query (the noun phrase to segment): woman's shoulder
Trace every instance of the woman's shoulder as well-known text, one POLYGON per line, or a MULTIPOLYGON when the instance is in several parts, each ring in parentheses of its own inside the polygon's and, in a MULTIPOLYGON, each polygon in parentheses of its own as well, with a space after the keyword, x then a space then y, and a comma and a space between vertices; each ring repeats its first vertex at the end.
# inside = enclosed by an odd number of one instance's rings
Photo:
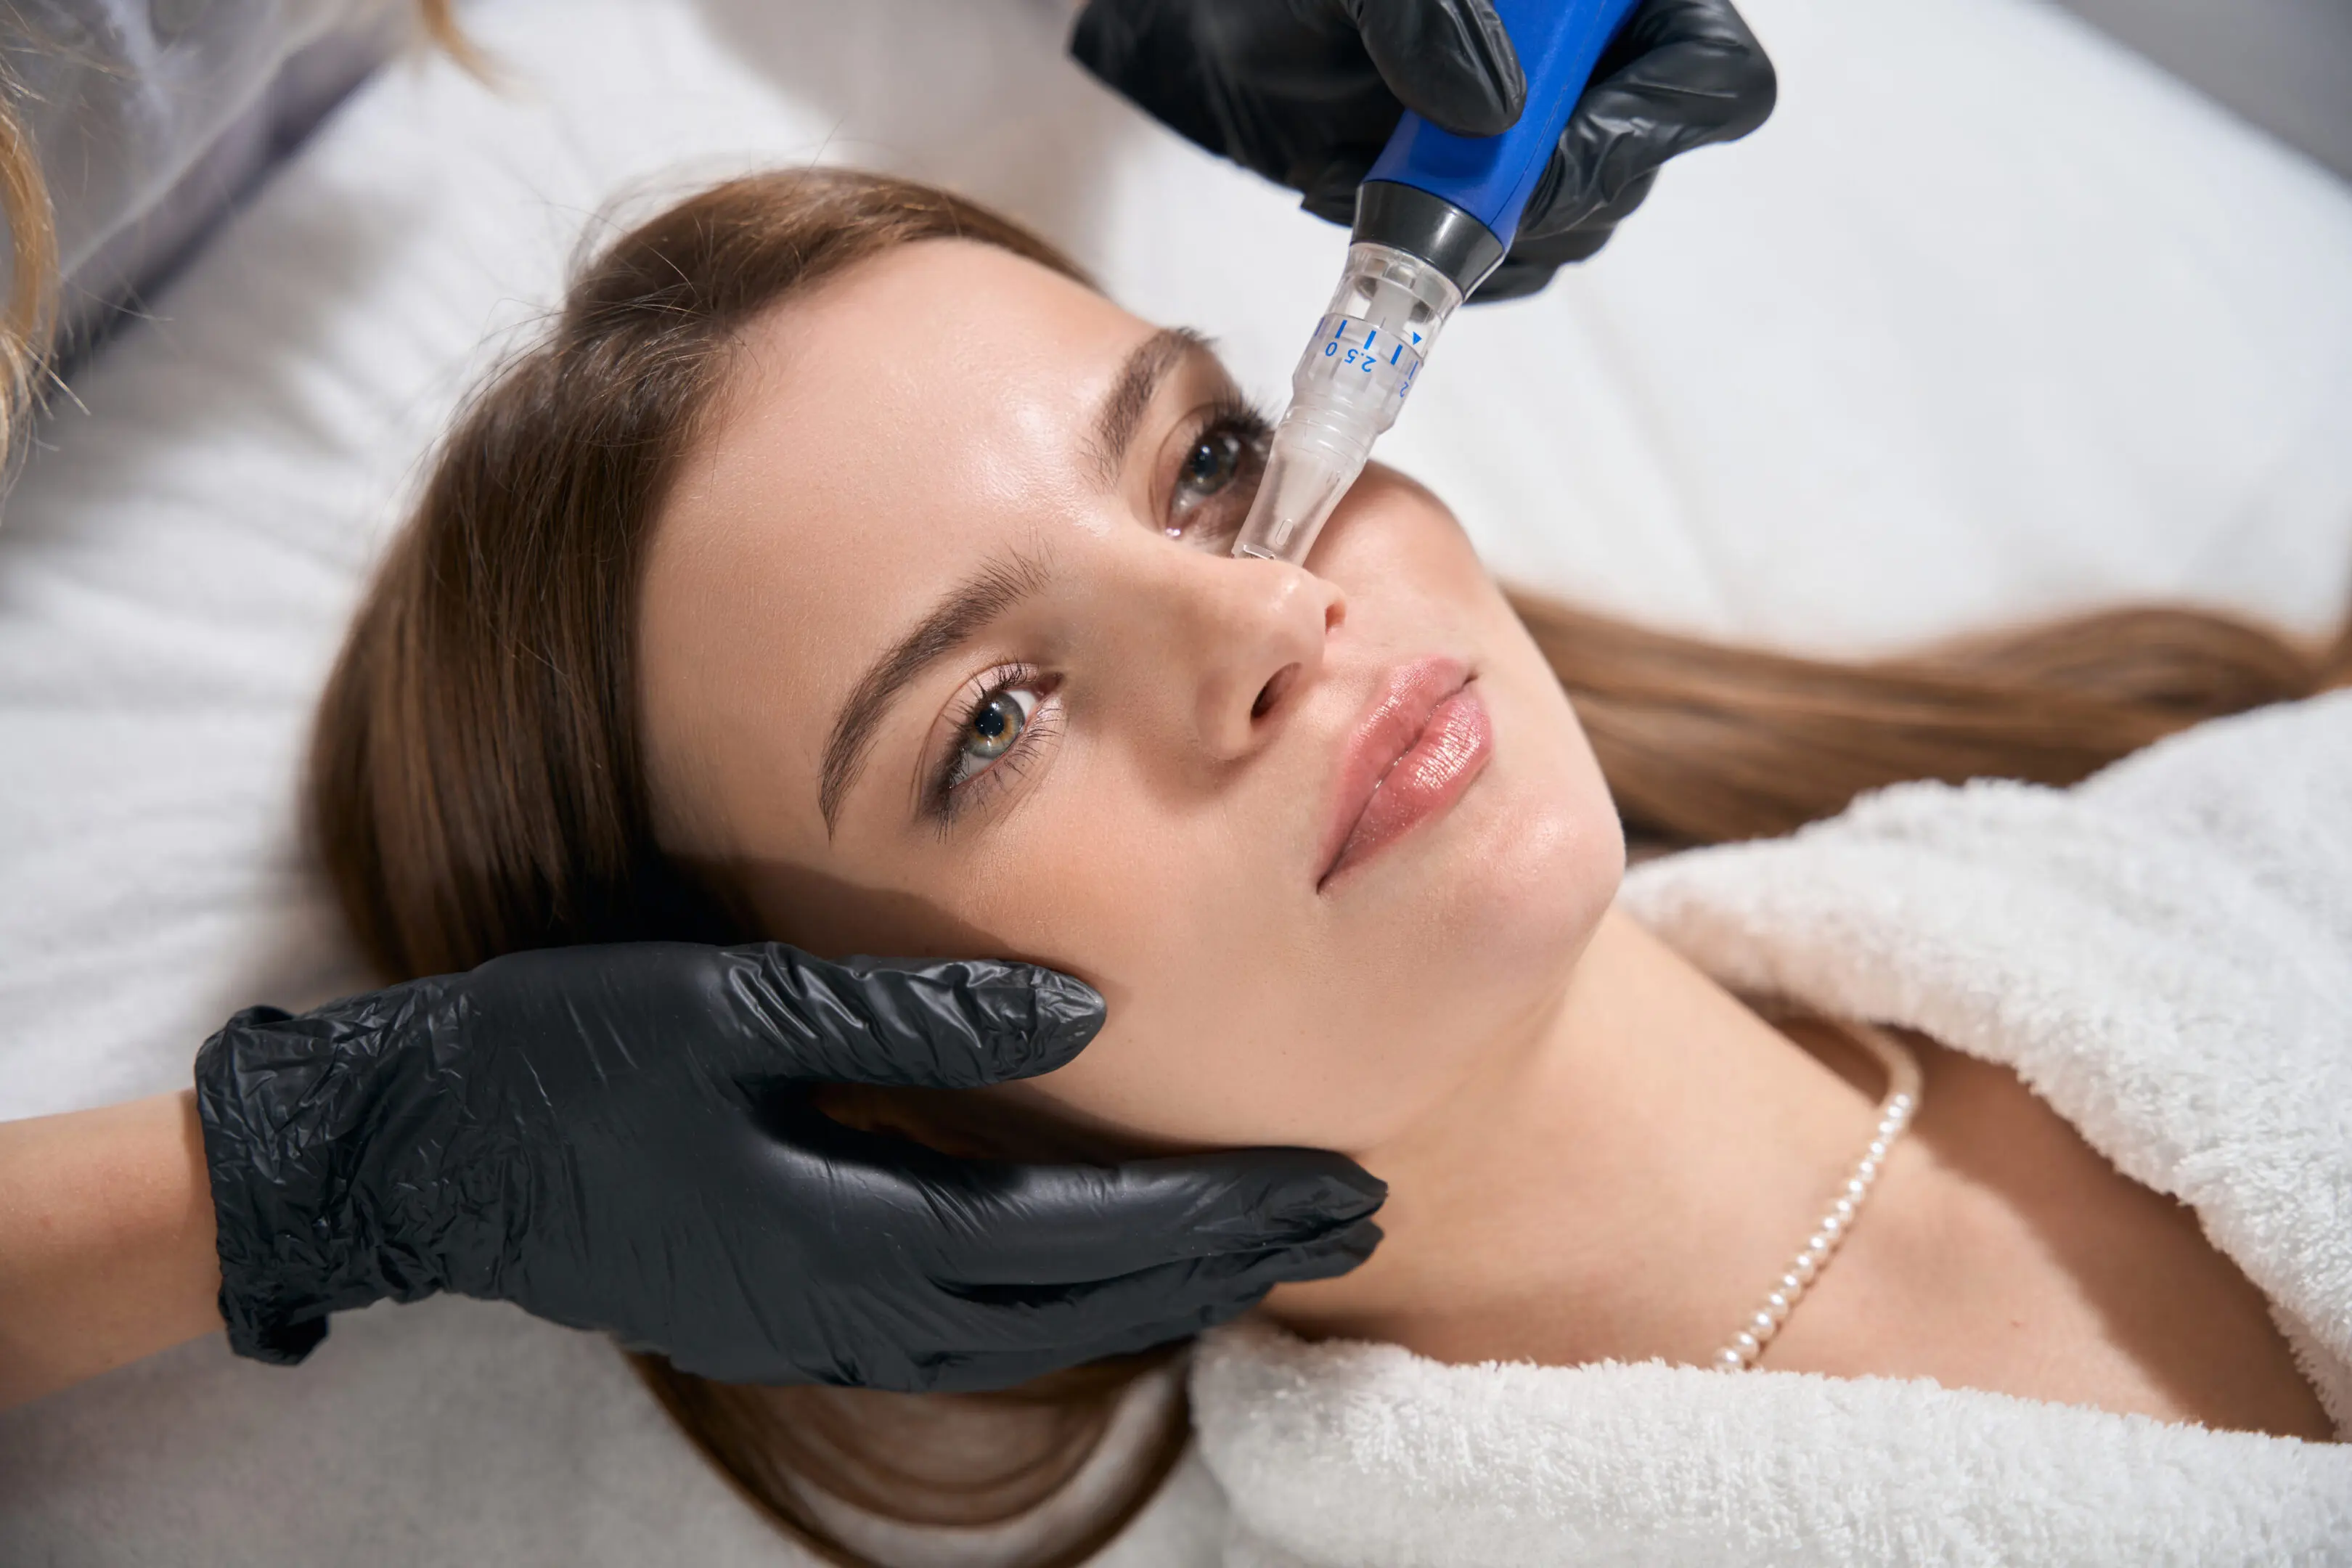
POLYGON ((2265 1292, 2344 1421, 2352 1410, 2352 1157, 2339 1108, 2352 1102, 2352 1057, 2343 1033, 2352 994, 2352 694, 2341 693, 2197 726, 2065 791, 2003 781, 1895 786, 1791 837, 1692 852, 1644 866, 1626 881, 1628 910, 1727 985, 1830 1013, 1915 1028, 1947 1045, 2011 1068, 2124 1173, 2195 1206, 2210 1237, 2265 1292))

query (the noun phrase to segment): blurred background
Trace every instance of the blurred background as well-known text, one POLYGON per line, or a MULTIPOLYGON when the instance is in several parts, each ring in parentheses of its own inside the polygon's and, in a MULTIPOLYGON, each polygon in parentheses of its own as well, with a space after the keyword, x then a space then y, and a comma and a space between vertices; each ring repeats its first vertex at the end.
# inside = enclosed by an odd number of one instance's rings
POLYGON ((2352 179, 2352 7, 2339 0, 2062 0, 2069 8, 2262 128, 2345 176, 2352 179))

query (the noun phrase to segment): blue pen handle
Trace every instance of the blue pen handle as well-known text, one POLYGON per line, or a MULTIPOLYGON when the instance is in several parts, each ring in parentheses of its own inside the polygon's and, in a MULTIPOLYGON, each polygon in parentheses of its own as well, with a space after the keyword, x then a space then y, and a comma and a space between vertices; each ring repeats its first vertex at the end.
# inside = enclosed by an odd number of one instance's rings
POLYGON ((1520 121, 1498 137, 1465 139, 1406 113, 1359 191, 1352 238, 1338 289, 1292 376, 1292 398, 1271 440, 1256 493, 1234 552, 1304 565, 1327 520, 1364 468, 1374 442, 1393 424, 1448 317, 1505 258, 1524 212, 1601 54, 1636 0, 1494 0, 1528 83, 1520 121))
MULTIPOLYGON (((1369 189, 1377 183, 1405 186, 1432 196, 1483 228, 1491 240, 1464 233, 1452 240, 1483 276, 1510 247, 1524 211, 1601 55, 1637 0, 1496 0, 1495 6, 1517 54, 1528 87, 1519 121, 1498 136, 1477 138, 1453 135, 1413 113, 1406 113, 1368 175, 1355 237, 1424 253, 1445 244, 1443 237, 1416 247, 1414 232, 1444 221, 1426 204, 1369 189), (1365 205, 1402 209, 1378 226, 1399 232, 1365 233, 1365 205)), ((1441 254, 1427 258, 1444 265, 1454 258, 1441 254)), ((1478 279, 1457 278, 1466 291, 1478 279)))

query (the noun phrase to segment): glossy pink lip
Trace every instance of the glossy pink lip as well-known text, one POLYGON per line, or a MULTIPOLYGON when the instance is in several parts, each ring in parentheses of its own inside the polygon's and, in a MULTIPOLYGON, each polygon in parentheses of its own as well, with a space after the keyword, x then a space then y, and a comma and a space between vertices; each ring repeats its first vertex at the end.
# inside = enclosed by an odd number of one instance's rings
POLYGON ((1491 722, 1464 663, 1453 658, 1431 658, 1398 668, 1390 675, 1343 752, 1322 858, 1318 889, 1452 805, 1487 763, 1492 750, 1491 722))

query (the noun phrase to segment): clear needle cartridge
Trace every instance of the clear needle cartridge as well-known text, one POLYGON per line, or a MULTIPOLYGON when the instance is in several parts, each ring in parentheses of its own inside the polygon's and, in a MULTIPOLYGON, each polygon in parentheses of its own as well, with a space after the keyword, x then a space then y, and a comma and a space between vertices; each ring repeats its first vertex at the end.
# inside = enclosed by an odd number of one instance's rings
POLYGON ((1359 191, 1353 233, 1339 288, 1294 374, 1292 400, 1275 431, 1261 483, 1234 552, 1303 564, 1324 522, 1362 470, 1375 439, 1391 426, 1448 316, 1501 261, 1599 57, 1633 5, 1633 0, 1496 0, 1528 84, 1525 110, 1516 124, 1497 137, 1454 136, 1411 112, 1405 115, 1359 191))

